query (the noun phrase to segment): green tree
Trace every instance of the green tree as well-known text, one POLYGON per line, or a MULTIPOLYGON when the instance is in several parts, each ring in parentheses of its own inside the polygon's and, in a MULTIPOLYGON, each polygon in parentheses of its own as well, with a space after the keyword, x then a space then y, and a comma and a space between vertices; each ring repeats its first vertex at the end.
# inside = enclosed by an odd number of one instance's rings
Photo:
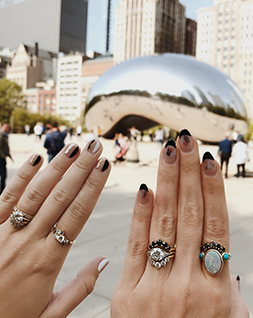
POLYGON ((13 110, 17 108, 26 108, 27 103, 26 102, 26 98, 24 94, 22 92, 22 87, 15 83, 5 78, 4 79, 0 79, 0 122, 9 122, 12 115, 13 110))

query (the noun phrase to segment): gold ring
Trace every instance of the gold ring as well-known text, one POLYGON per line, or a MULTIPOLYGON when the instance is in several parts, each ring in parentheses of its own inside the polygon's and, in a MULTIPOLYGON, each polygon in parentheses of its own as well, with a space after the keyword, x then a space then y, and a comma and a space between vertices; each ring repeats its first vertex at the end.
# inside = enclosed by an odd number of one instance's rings
POLYGON ((175 257, 176 249, 175 247, 171 247, 165 242, 159 239, 160 240, 154 241, 150 244, 149 244, 147 253, 150 264, 154 266, 158 269, 162 267, 166 266, 170 259, 175 257))
POLYGON ((10 222, 13 227, 21 229, 30 223, 30 222, 33 218, 33 216, 26 213, 20 210, 15 206, 14 205, 10 218, 10 222))
POLYGON ((65 231, 58 228, 56 228, 56 224, 53 229, 53 234, 57 242, 61 244, 62 246, 71 245, 75 243, 75 240, 73 241, 68 240, 65 236, 65 231))

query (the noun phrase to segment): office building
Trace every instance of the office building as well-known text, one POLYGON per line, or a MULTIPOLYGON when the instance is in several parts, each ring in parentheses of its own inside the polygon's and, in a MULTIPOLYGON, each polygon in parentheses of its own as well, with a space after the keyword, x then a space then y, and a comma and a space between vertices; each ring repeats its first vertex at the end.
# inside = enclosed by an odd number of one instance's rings
POLYGON ((197 24, 194 20, 187 18, 186 21, 186 33, 185 50, 185 54, 189 55, 196 56, 197 35, 197 24))
POLYGON ((0 46, 12 49, 16 48, 21 42, 32 47, 36 41, 45 50, 56 53, 60 52, 67 53, 73 51, 86 52, 86 38, 87 18, 88 0, 4 0, 0 0, 0 29, 5 31, 0 33, 0 46))
POLYGON ((250 117, 253 117, 253 41, 253 0, 214 0, 214 7, 200 9, 198 12, 198 25, 197 48, 197 58, 216 67, 227 75, 238 84, 244 94, 247 104, 250 117))
POLYGON ((135 0, 121 0, 118 8, 116 14, 114 49, 114 63, 116 64, 129 59, 140 56, 159 54, 166 52, 183 53, 185 52, 185 31, 186 25, 185 8, 178 0, 168 1, 146 0, 141 1, 135 0))

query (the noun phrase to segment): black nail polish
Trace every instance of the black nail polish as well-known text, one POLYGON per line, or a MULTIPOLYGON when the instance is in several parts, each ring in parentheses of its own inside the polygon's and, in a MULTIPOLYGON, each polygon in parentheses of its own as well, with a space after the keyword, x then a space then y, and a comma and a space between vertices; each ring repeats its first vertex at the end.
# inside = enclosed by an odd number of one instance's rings
POLYGON ((174 146, 172 147, 176 148, 176 145, 174 140, 173 139, 169 139, 165 145, 165 148, 169 146, 174 146))
POLYGON ((183 136, 188 135, 186 136, 191 136, 190 132, 186 129, 184 129, 180 131, 179 137, 181 138, 183 136))
POLYGON ((148 188, 146 184, 142 183, 140 186, 139 190, 142 191, 142 190, 148 192, 148 188))
POLYGON ((41 160, 41 156, 38 156, 34 163, 33 162, 33 166, 36 166, 41 160))
POLYGON ((215 160, 214 159, 214 158, 211 153, 207 151, 208 152, 205 152, 203 156, 202 161, 203 162, 207 159, 215 160))
POLYGON ((109 168, 109 163, 107 159, 106 159, 104 163, 103 167, 101 171, 104 172, 106 169, 107 171, 108 166, 109 168))
POLYGON ((240 281, 240 276, 239 275, 236 277, 237 281, 240 281))
POLYGON ((74 157, 78 152, 79 150, 79 146, 77 146, 70 156, 70 158, 74 157))

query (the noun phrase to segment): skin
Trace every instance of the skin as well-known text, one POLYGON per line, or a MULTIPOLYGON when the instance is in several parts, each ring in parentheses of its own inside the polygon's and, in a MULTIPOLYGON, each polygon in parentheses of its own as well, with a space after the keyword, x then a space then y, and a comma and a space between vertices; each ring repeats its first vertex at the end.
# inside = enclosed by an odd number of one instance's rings
POLYGON ((37 317, 44 318, 64 318, 84 299, 92 292, 99 274, 98 266, 105 258, 101 256, 94 259, 79 271, 76 278, 72 281, 60 292, 53 293, 54 284, 71 246, 62 247, 55 239, 51 230, 55 223, 58 222, 57 227, 65 230, 65 236, 70 240, 75 240, 88 219, 96 203, 108 177, 110 170, 110 163, 106 171, 101 171, 106 159, 102 159, 98 168, 97 164, 102 151, 102 146, 94 153, 88 150, 88 144, 80 155, 80 149, 70 158, 71 153, 76 149, 77 145, 73 144, 68 153, 64 153, 69 148, 68 144, 41 173, 34 177, 43 163, 43 158, 34 166, 37 156, 29 158, 19 170, 17 174, 0 197, 0 243, 1 247, 0 268, 0 299, 1 317, 8 318, 33 318, 37 317), (14 204, 24 212, 34 216, 31 222, 22 229, 13 228, 9 219, 14 204))
POLYGON ((139 191, 136 198, 133 214, 125 262, 121 276, 117 284, 112 298, 111 309, 111 318, 194 318, 198 317, 213 318, 244 318, 249 317, 249 313, 240 296, 238 289, 238 282, 233 278, 231 287, 229 268, 229 261, 225 263, 223 270, 218 276, 210 276, 199 259, 200 247, 203 243, 213 241, 218 242, 229 251, 229 223, 222 176, 219 165, 216 161, 209 159, 200 164, 198 145, 195 137, 183 136, 177 139, 176 152, 174 147, 168 147, 161 150, 157 181, 157 191, 155 197, 151 189, 146 193, 139 191), (148 262, 146 253, 148 244, 157 239, 161 239, 173 247, 176 243, 176 257, 163 267, 158 270, 148 262))

